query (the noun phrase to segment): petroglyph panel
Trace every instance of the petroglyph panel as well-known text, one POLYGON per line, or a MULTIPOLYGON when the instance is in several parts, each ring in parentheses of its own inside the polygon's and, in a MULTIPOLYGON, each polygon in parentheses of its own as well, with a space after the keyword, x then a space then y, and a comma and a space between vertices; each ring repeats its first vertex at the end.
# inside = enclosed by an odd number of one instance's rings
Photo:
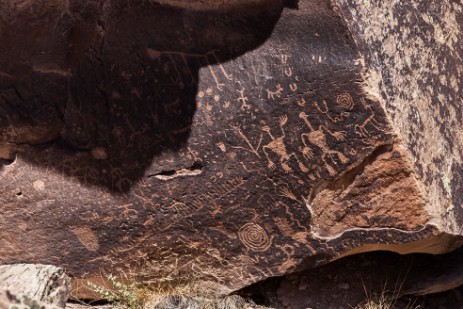
MULTIPOLYGON (((427 213, 406 154, 397 157, 395 135, 379 102, 364 92, 358 51, 350 33, 328 1, 300 1, 298 9, 277 5, 250 10, 194 10, 147 1, 129 0, 108 3, 102 8, 82 4, 80 10, 66 12, 80 18, 68 19, 71 26, 51 13, 49 18, 65 30, 66 45, 73 48, 61 63, 66 75, 41 66, 35 72, 37 80, 56 81, 57 103, 37 90, 32 98, 22 93, 32 86, 28 79, 18 79, 15 85, 9 75, 19 70, 26 77, 32 64, 15 64, 11 55, 9 63, 15 68, 0 74, 0 109, 8 114, 13 99, 18 110, 32 110, 29 120, 10 122, 0 142, 1 165, 0 176, 0 243, 0 263, 24 261, 65 266, 75 277, 95 277, 103 273, 138 272, 150 279, 179 273, 193 275, 201 282, 211 282, 221 292, 228 292, 271 276, 278 276, 301 267, 318 265, 365 244, 384 243, 400 244, 434 236, 439 232, 428 225, 432 215, 427 213), (31 132, 30 120, 43 124, 42 118, 49 124, 50 131, 38 131, 35 139, 9 139, 25 125, 31 132), (396 205, 406 205, 406 214, 414 214, 414 222, 405 221, 396 205), (405 190, 414 193, 396 204, 393 195, 405 190), (40 101, 54 105, 53 113, 40 101), (403 188, 391 184, 398 179, 403 188), (388 191, 391 201, 381 195, 388 191)), ((1 34, 12 25, 0 18, 1 34)), ((24 49, 23 41, 13 42, 13 48, 24 49)), ((33 40, 32 34, 20 40, 33 40)))

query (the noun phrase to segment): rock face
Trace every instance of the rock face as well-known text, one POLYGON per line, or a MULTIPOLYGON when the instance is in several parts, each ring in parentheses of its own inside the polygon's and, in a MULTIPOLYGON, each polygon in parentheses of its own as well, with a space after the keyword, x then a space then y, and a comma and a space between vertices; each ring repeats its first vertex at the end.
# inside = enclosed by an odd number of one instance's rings
MULTIPOLYGON (((328 262, 343 255, 383 248, 401 253, 418 252, 439 253, 448 251, 460 244, 459 211, 461 204, 461 149, 458 134, 436 124, 437 114, 417 116, 424 128, 413 132, 412 104, 401 104, 414 71, 402 73, 400 65, 407 63, 406 52, 390 66, 384 60, 395 52, 385 48, 381 58, 374 53, 382 48, 370 36, 368 26, 386 31, 377 23, 386 5, 369 3, 378 15, 361 15, 366 3, 305 0, 285 8, 278 0, 267 7, 257 0, 252 8, 184 7, 185 1, 24 1, 20 5, 13 1, 1 0, 0 38, 10 43, 0 46, 0 133, 0 154, 4 161, 0 176, 0 202, 2 213, 0 231, 0 263, 23 261, 64 266, 75 277, 90 278, 103 274, 128 272, 149 276, 193 275, 220 292, 229 292, 260 280, 328 262), (433 136, 452 147, 452 164, 434 160, 433 136), (377 96, 368 77, 380 77, 381 96, 377 96), (366 75, 366 69, 384 65, 381 73, 366 75), (442 172, 442 183, 431 179, 442 172), (353 16, 347 23, 341 16, 353 16)), ((437 78, 415 88, 430 92, 424 108, 448 106, 447 121, 460 122, 457 85, 461 79, 456 70, 454 77, 436 73, 435 77, 449 82, 447 91, 437 87, 437 78)), ((457 18, 462 6, 455 3, 448 7, 448 15, 457 18)), ((455 43, 447 62, 462 60, 455 43)), ((429 49, 435 53, 450 54, 450 49, 429 49)), ((455 23, 452 35, 460 36, 459 25, 455 23)), ((413 14, 412 5, 399 12, 413 14)), ((411 44, 406 38, 396 37, 401 42, 411 44)))
POLYGON ((22 264, 16 264, 12 265, 6 265, 0 266, 0 286, 6 289, 15 295, 22 295, 38 301, 56 305, 57 306, 64 307, 71 293, 71 279, 65 274, 63 269, 54 266, 48 265, 22 264))
POLYGON ((367 6, 364 1, 350 0, 337 0, 338 8, 352 32, 368 70, 365 78, 368 83, 367 91, 376 94, 382 106, 388 113, 395 129, 413 159, 413 168, 417 173, 425 190, 430 212, 434 214, 439 225, 455 234, 461 234, 463 195, 463 151, 461 146, 463 142, 462 127, 463 111, 462 107, 461 82, 463 78, 463 47, 459 43, 463 36, 463 4, 455 1, 441 1, 437 3, 430 1, 389 1, 385 3, 378 1, 369 1, 367 6))

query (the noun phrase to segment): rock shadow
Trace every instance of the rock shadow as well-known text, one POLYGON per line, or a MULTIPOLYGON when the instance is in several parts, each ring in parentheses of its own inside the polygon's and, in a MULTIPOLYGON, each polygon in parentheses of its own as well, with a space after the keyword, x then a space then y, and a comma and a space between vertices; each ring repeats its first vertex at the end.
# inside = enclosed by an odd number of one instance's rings
MULTIPOLYGON (((32 146, 19 147, 18 157, 76 180, 85 185, 105 187, 113 192, 126 192, 141 178, 156 175, 169 175, 180 169, 193 171, 202 168, 204 163, 181 155, 189 150, 186 146, 195 114, 200 70, 206 70, 205 79, 219 91, 225 90, 224 86, 233 80, 220 65, 258 47, 269 37, 283 9, 283 4, 276 7, 244 10, 198 11, 163 5, 148 1, 130 1, 115 2, 102 7, 100 13, 85 12, 85 18, 69 32, 70 42, 65 62, 69 69, 65 102, 46 118, 47 110, 35 109, 52 126, 61 125, 61 129, 51 141, 32 146)), ((45 84, 42 93, 53 92, 53 84, 45 84)))

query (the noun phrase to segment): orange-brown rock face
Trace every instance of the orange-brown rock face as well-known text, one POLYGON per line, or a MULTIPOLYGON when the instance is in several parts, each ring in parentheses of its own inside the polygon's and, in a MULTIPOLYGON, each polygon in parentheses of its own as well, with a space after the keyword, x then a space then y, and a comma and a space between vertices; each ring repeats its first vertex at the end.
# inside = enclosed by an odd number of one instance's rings
MULTIPOLYGON (((221 292, 231 291, 263 279, 328 262, 342 255, 382 248, 402 252, 446 252, 459 244, 459 232, 445 223, 457 224, 458 216, 446 216, 439 199, 430 193, 418 166, 425 166, 427 156, 416 156, 397 125, 399 117, 383 102, 389 98, 375 97, 363 78, 368 65, 354 29, 340 17, 354 7, 347 3, 341 8, 327 1, 301 1, 288 7, 277 0, 266 6, 257 0, 252 9, 238 1, 226 7, 185 7, 185 1, 114 1, 20 2, 0 0, 0 37, 6 44, 0 45, 0 156, 4 162, 0 172, 0 205, 2 212, 0 230, 0 263, 49 263, 64 267, 76 277, 94 277, 106 273, 130 272, 158 278, 178 273, 197 276, 199 283, 211 282, 221 292)), ((454 208, 460 207, 458 174, 445 179, 441 187, 450 189, 454 208)))
POLYGON ((363 165, 356 167, 335 181, 323 183, 318 187, 314 187, 317 192, 309 204, 312 216, 312 232, 318 236, 331 238, 335 235, 339 235, 350 229, 364 228, 368 229, 381 228, 394 228, 405 231, 413 231, 420 227, 424 227, 432 218, 429 213, 425 210, 426 202, 417 187, 410 164, 406 160, 403 153, 391 147, 384 147, 365 160, 363 165))

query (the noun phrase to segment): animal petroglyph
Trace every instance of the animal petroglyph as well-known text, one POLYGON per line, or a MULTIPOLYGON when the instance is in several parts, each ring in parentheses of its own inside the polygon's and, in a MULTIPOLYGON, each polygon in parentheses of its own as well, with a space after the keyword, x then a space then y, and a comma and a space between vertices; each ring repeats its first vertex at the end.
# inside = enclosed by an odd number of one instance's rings
POLYGON ((281 98, 283 90, 281 84, 277 84, 276 87, 277 88, 273 91, 267 89, 267 98, 270 99, 275 100, 275 98, 281 98))
POLYGON ((385 131, 381 129, 381 125, 375 118, 375 114, 371 107, 371 105, 367 104, 363 98, 361 100, 362 106, 365 108, 363 109, 369 112, 369 115, 362 124, 354 126, 355 133, 359 136, 363 138, 370 137, 370 134, 366 127, 369 125, 380 131, 385 131))
POLYGON ((268 250, 272 243, 272 238, 270 238, 265 230, 259 225, 255 223, 251 222, 247 223, 240 228, 238 232, 238 236, 241 241, 245 247, 251 250, 260 252, 268 250))
POLYGON ((267 159, 268 163, 268 168, 271 170, 275 170, 276 166, 269 156, 269 152, 273 152, 275 154, 279 157, 279 162, 281 166, 286 173, 292 173, 293 169, 288 165, 292 157, 298 163, 300 169, 304 172, 308 172, 308 170, 298 159, 295 153, 288 153, 285 145, 284 140, 286 136, 285 132, 284 127, 288 120, 288 118, 286 115, 279 117, 279 125, 282 135, 276 138, 272 133, 270 127, 266 126, 262 127, 262 130, 268 134, 272 141, 262 147, 264 153, 267 159))
POLYGON ((308 119, 308 115, 302 112, 298 115, 306 124, 310 131, 309 133, 302 133, 301 138, 304 147, 300 149, 304 157, 309 160, 313 158, 313 152, 307 143, 309 143, 317 147, 323 151, 321 157, 330 175, 334 175, 337 171, 327 162, 327 157, 330 157, 331 160, 335 165, 336 163, 333 158, 333 155, 338 157, 342 164, 346 164, 349 160, 344 154, 336 150, 331 149, 328 144, 325 132, 331 135, 337 140, 343 140, 346 133, 342 131, 338 132, 333 132, 331 131, 323 125, 320 125, 318 129, 315 129, 309 121, 308 119))

